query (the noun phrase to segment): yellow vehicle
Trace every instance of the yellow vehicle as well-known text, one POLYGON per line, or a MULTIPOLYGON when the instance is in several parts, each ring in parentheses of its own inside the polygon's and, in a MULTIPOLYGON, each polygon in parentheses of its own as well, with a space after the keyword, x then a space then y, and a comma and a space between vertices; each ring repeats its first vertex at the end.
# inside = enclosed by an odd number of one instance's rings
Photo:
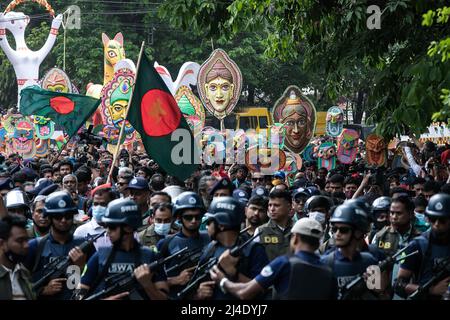
POLYGON ((326 118, 327 112, 317 112, 316 115, 317 119, 316 120, 315 136, 319 136, 327 134, 326 133, 326 118))
POLYGON ((267 130, 267 128, 273 124, 272 117, 267 108, 257 107, 251 107, 242 112, 236 113, 236 130, 241 129, 246 130, 251 129, 255 129, 258 134, 260 130, 267 130))

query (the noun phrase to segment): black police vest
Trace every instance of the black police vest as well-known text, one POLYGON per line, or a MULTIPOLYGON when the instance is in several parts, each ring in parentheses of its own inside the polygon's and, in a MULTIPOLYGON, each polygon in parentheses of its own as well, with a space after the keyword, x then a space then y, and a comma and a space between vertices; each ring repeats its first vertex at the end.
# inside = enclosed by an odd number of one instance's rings
MULTIPOLYGON (((64 244, 57 243, 52 241, 49 236, 38 238, 38 248, 41 244, 40 241, 45 241, 43 248, 40 254, 40 257, 35 257, 39 259, 37 263, 36 267, 32 275, 32 281, 33 283, 37 281, 43 277, 49 270, 45 270, 45 265, 54 260, 61 257, 67 257, 70 250, 84 242, 84 239, 80 238, 74 238, 70 241, 64 244)), ((63 284, 63 290, 56 295, 48 296, 39 296, 38 299, 51 300, 68 300, 72 297, 73 290, 68 289, 67 285, 63 284)))
POLYGON ((431 233, 430 231, 427 231, 418 237, 413 240, 419 245, 422 256, 422 261, 420 269, 418 273, 418 284, 422 285, 432 278, 434 274, 434 269, 437 263, 440 260, 449 256, 450 256, 450 245, 439 245, 432 242, 434 241, 430 241, 431 233))
POLYGON ((270 262, 277 257, 283 255, 288 254, 291 232, 291 224, 290 222, 283 232, 271 219, 269 222, 263 225, 258 228, 259 232, 259 241, 264 247, 269 260, 270 262))
MULTIPOLYGON (((132 251, 124 251, 117 248, 114 254, 114 257, 110 263, 107 263, 112 252, 113 248, 111 247, 101 247, 98 251, 99 271, 99 275, 103 275, 93 292, 96 293, 105 288, 105 279, 114 275, 122 273, 129 273, 142 264, 146 263, 148 264, 157 259, 156 254, 151 250, 140 245, 132 251)), ((137 297, 147 299, 147 296, 144 291, 139 289, 137 297)))
POLYGON ((313 265, 300 259, 298 256, 292 256, 289 258, 290 268, 289 286, 285 293, 275 295, 277 299, 286 300, 325 300, 334 299, 333 294, 336 287, 336 282, 334 278, 331 269, 325 266, 321 266, 313 265))

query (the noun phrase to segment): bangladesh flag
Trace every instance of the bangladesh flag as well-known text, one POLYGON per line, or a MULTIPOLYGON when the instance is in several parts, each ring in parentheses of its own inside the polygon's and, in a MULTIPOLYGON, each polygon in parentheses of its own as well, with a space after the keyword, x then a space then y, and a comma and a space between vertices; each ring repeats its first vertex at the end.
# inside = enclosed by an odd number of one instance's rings
POLYGON ((181 180, 185 180, 195 171, 198 166, 199 161, 194 161, 197 155, 193 135, 176 102, 171 93, 144 53, 139 64, 131 103, 127 119, 141 136, 143 144, 149 156, 155 160, 167 173, 181 180))
POLYGON ((49 118, 59 125, 63 127, 67 134, 71 137, 76 134, 79 129, 87 120, 97 108, 102 100, 82 95, 56 92, 45 90, 37 86, 33 86, 22 89, 21 93, 20 104, 20 112, 24 115, 39 115, 49 118))

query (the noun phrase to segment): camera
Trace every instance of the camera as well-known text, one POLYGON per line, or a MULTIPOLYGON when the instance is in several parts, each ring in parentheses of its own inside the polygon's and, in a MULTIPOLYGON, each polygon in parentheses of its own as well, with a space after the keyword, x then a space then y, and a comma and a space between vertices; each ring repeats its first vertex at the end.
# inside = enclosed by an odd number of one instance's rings
POLYGON ((104 138, 99 136, 92 133, 93 126, 91 124, 88 129, 83 131, 79 134, 80 140, 80 142, 87 144, 91 144, 95 146, 99 147, 105 142, 107 142, 107 139, 104 138))

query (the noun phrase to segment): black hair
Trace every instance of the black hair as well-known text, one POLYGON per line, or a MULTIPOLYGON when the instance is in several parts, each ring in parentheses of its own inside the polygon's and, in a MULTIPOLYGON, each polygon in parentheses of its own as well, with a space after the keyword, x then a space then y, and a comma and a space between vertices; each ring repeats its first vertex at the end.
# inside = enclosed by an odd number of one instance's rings
POLYGON ((443 193, 450 194, 450 183, 446 183, 448 184, 444 184, 441 188, 440 191, 443 193))
POLYGON ((153 209, 153 216, 155 215, 157 210, 161 210, 168 209, 173 215, 173 207, 172 203, 168 202, 164 202, 156 205, 153 209))
POLYGON ((71 162, 68 160, 63 160, 59 163, 58 167, 59 171, 63 165, 67 165, 70 166, 72 172, 73 170, 73 166, 72 162, 71 162))
POLYGON ((426 181, 424 185, 424 192, 434 191, 432 192, 437 193, 438 193, 440 188, 439 184, 437 182, 433 181, 426 181))
POLYGON ((247 203, 247 207, 251 205, 255 205, 260 206, 266 209, 268 208, 268 202, 267 198, 258 195, 254 195, 256 196, 251 197, 247 203))
POLYGON ((172 198, 171 197, 167 192, 161 191, 155 191, 157 192, 153 192, 150 196, 151 199, 154 196, 161 195, 159 196, 164 196, 168 197, 169 201, 167 202, 172 202, 172 198))
POLYGON ((428 202, 424 196, 422 195, 415 197, 414 203, 415 207, 421 206, 426 207, 428 202))
POLYGON ((426 180, 424 178, 420 177, 416 177, 412 183, 411 185, 413 185, 413 186, 417 184, 425 184, 426 182, 426 180))
POLYGON ((413 213, 415 207, 413 202, 412 201, 409 196, 403 195, 399 195, 399 196, 392 199, 392 203, 398 202, 403 204, 405 207, 408 213, 413 213))
POLYGON ((359 186, 360 182, 359 179, 349 176, 344 180, 344 186, 345 186, 349 184, 353 184, 357 186, 359 186))
POLYGON ((7 216, 0 220, 0 239, 6 240, 10 237, 11 231, 11 230, 14 226, 17 227, 21 228, 26 229, 27 222, 25 218, 20 216, 7 216))
POLYGON ((395 193, 406 194, 406 195, 408 194, 408 190, 405 189, 401 187, 395 187, 390 189, 389 196, 392 197, 395 193))
POLYGON ((292 203, 292 198, 291 193, 286 190, 275 189, 269 193, 269 199, 281 198, 287 201, 289 204, 292 203))
POLYGON ((339 183, 343 184, 344 183, 344 179, 345 179, 343 175, 339 174, 333 174, 328 180, 327 182, 334 183, 339 183))
POLYGON ((150 184, 150 186, 152 190, 159 191, 165 188, 165 180, 162 174, 158 173, 151 175, 150 184))

